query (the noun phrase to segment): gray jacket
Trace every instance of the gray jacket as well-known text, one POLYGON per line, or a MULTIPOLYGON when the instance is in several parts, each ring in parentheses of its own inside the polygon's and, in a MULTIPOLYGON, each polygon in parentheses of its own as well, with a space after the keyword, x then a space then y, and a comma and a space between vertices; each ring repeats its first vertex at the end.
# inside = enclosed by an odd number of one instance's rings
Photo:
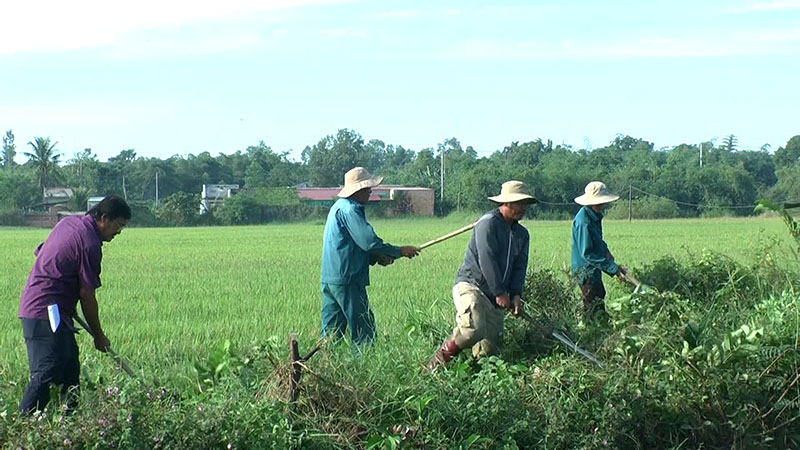
POLYGON ((510 225, 506 223, 497 209, 481 217, 476 223, 464 257, 464 261, 457 274, 456 282, 468 282, 476 286, 494 303, 497 295, 507 294, 512 297, 522 293, 527 267, 529 248, 529 234, 526 228, 517 222, 510 225))

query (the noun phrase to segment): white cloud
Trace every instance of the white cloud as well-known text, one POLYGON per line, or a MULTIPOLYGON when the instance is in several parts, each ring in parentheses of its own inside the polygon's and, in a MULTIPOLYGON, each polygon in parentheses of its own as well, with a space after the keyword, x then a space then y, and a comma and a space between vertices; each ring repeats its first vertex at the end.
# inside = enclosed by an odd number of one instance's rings
POLYGON ((441 14, 445 16, 457 16, 462 14, 462 10, 461 9, 453 8, 442 8, 441 10, 441 14))
POLYGON ((754 32, 745 32, 739 33, 739 39, 750 42, 769 43, 790 43, 800 41, 800 29, 791 29, 789 30, 774 30, 754 32))
POLYGON ((54 52, 112 45, 123 40, 125 36, 138 31, 158 29, 174 29, 187 25, 236 19, 252 19, 254 15, 269 16, 293 8, 318 4, 339 3, 344 0, 201 0, 193 1, 141 0, 134 2, 122 2, 103 0, 28 0, 4 2, 0 9, 0 15, 3 19, 3 25, 0 29, 0 55, 31 52, 54 52))
MULTIPOLYGON (((531 2, 534 4, 516 5, 488 5, 474 11, 481 16, 486 17, 490 17, 501 18, 507 20, 517 20, 522 17, 536 18, 540 18, 546 15, 554 15, 557 13, 560 15, 569 15, 569 13, 564 11, 563 7, 560 8, 557 4, 539 4, 531 2)), ((574 15, 576 11, 569 11, 574 15)))
POLYGON ((757 12, 787 11, 788 10, 800 9, 800 0, 773 0, 775 1, 759 2, 754 2, 730 8, 725 12, 737 14, 757 12))
POLYGON ((327 29, 319 31, 321 36, 332 38, 362 38, 366 37, 367 33, 365 31, 353 29, 345 28, 340 29, 327 29))
POLYGON ((673 38, 673 37, 603 41, 566 40, 558 41, 530 41, 518 42, 512 41, 478 40, 464 41, 457 47, 446 55, 451 58, 470 60, 520 60, 543 59, 557 60, 582 59, 608 59, 662 57, 688 57, 781 54, 800 54, 800 29, 753 32, 739 32, 726 36, 709 36, 693 38, 673 38))
POLYGON ((376 19, 402 19, 407 18, 418 17, 422 15, 422 11, 418 9, 406 9, 404 10, 395 10, 382 12, 375 15, 376 19))
POLYGON ((9 123, 17 123, 19 128, 34 129, 38 124, 47 123, 56 123, 63 129, 91 127, 98 128, 128 124, 131 118, 144 116, 152 119, 156 116, 165 119, 172 117, 178 112, 177 106, 168 102, 152 103, 139 103, 108 101, 72 101, 67 103, 59 102, 44 104, 25 104, 0 106, 0 120, 9 123))
POLYGON ((133 33, 114 44, 111 50, 111 56, 117 58, 133 59, 140 58, 154 58, 176 54, 189 55, 211 54, 255 48, 267 45, 269 41, 260 34, 253 30, 234 28, 224 28, 219 30, 212 30, 201 33, 195 31, 180 33, 149 32, 133 33))

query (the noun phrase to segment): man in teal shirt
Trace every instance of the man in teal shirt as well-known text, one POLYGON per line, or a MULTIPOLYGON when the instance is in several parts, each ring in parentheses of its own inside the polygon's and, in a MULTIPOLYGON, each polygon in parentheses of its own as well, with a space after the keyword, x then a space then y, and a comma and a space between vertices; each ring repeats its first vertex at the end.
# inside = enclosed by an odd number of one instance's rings
POLYGON ((324 232, 321 271, 322 311, 322 336, 342 337, 349 326, 352 343, 359 345, 370 343, 375 335, 375 320, 368 301, 366 287, 369 283, 369 266, 376 263, 388 265, 401 256, 412 258, 419 253, 419 248, 412 246, 398 247, 382 242, 366 219, 363 205, 367 203, 372 188, 381 183, 383 177, 372 177, 363 167, 357 167, 345 173, 345 185, 338 195, 340 199, 330 209, 324 232))
POLYGON ((572 232, 571 261, 572 275, 580 286, 583 300, 585 312, 589 318, 597 312, 604 311, 605 290, 602 279, 602 272, 615 276, 621 276, 626 272, 626 268, 616 264, 613 256, 610 252, 606 243, 603 239, 602 226, 603 211, 610 202, 617 200, 619 196, 609 194, 604 183, 597 181, 588 184, 583 195, 575 198, 575 202, 583 206, 574 217, 572 232))

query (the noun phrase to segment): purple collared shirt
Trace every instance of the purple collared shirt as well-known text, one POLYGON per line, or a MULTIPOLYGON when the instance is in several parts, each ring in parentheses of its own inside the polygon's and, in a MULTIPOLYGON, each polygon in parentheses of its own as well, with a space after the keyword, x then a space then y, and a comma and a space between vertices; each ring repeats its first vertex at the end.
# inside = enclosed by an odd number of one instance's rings
POLYGON ((62 318, 74 315, 79 297, 81 287, 95 289, 101 286, 100 276, 102 255, 100 234, 93 217, 89 214, 82 216, 69 216, 58 222, 45 241, 35 251, 36 258, 24 289, 21 295, 18 317, 48 320, 47 307, 52 304, 58 304, 62 318))

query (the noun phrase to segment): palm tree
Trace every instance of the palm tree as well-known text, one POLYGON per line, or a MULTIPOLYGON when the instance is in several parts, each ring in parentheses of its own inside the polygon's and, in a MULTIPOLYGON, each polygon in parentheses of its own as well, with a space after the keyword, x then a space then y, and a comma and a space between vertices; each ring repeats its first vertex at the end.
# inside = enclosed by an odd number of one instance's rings
POLYGON ((71 211, 86 211, 87 205, 88 200, 90 195, 89 189, 84 187, 77 187, 72 190, 72 197, 70 198, 69 207, 71 211))
POLYGON ((61 155, 55 148, 57 142, 50 144, 50 138, 35 137, 34 141, 29 141, 28 143, 34 151, 23 153, 29 158, 28 163, 32 165, 36 172, 40 189, 42 193, 42 198, 44 198, 44 191, 51 179, 57 176, 58 165, 61 155))

